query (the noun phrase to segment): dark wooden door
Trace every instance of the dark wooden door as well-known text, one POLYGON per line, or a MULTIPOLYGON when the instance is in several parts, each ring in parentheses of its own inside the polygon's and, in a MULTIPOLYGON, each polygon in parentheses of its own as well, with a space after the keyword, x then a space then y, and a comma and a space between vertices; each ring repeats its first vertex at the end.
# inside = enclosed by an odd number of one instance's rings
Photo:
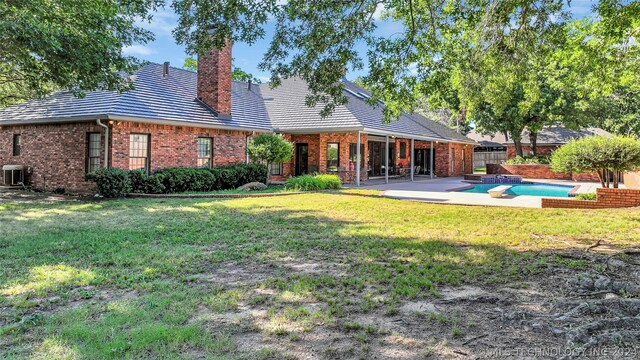
POLYGON ((295 174, 296 176, 303 175, 308 173, 308 144, 304 143, 297 143, 296 146, 296 155, 295 162, 296 160, 295 174))

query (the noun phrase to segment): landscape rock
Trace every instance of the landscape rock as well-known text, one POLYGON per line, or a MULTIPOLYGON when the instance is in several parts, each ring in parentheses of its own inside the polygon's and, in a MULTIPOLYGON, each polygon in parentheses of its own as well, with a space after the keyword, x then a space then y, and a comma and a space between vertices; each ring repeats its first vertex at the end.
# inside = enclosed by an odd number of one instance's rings
POLYGON ((260 182, 252 182, 241 186, 237 188, 237 190, 246 191, 264 190, 268 188, 267 187, 266 185, 260 182))

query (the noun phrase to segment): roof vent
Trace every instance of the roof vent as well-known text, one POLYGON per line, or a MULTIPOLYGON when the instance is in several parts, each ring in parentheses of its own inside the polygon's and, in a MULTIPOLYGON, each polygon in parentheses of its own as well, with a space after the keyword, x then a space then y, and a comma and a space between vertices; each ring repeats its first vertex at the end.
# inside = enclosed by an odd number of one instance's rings
POLYGON ((247 83, 247 88, 250 92, 252 89, 252 81, 250 78, 247 83))
POLYGON ((170 62, 166 61, 168 62, 164 62, 163 67, 163 77, 167 77, 169 73, 169 70, 170 62))

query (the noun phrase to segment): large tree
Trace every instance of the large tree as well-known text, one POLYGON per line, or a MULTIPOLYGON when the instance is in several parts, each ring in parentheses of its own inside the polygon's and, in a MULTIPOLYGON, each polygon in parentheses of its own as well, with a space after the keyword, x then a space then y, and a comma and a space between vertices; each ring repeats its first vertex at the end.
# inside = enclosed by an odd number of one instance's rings
MULTIPOLYGON (((537 85, 526 80, 531 56, 545 55, 556 44, 563 41, 567 22, 572 16, 568 0, 361 0, 357 1, 259 0, 217 1, 196 2, 191 0, 173 0, 173 7, 180 16, 180 23, 175 32, 177 40, 193 53, 203 53, 212 45, 222 47, 226 38, 252 43, 265 35, 264 24, 271 20, 275 21, 276 29, 269 49, 262 60, 261 69, 271 72, 273 85, 278 85, 281 78, 300 76, 308 81, 312 93, 307 99, 307 105, 323 105, 323 114, 329 114, 337 105, 346 101, 340 82, 344 68, 361 69, 366 64, 355 49, 360 42, 368 45, 368 71, 363 81, 373 94, 371 102, 384 99, 386 120, 392 120, 403 110, 413 110, 422 99, 438 94, 440 85, 446 82, 457 81, 461 99, 472 99, 471 105, 484 102, 472 98, 478 96, 489 97, 489 102, 503 107, 510 102, 509 95, 501 91, 520 83, 529 91, 537 85), (380 13, 387 21, 399 24, 399 30, 393 34, 376 35, 376 18, 380 13)), ((603 0, 596 3, 595 10, 603 25, 586 42, 595 41, 588 47, 595 49, 598 42, 617 52, 627 53, 638 47, 629 40, 637 30, 640 11, 637 1, 603 0)), ((581 48, 587 46, 576 44, 592 64, 603 54, 581 48)), ((608 83, 613 81, 593 70, 592 77, 608 83)), ((474 110, 464 103, 459 114, 463 116, 474 110)), ((614 61, 607 61, 614 74, 620 72, 614 61)))
POLYGON ((0 76, 0 107, 30 98, 45 95, 55 88, 67 89, 81 96, 87 90, 104 89, 122 91, 129 89, 131 85, 122 74, 132 72, 140 61, 123 54, 123 48, 136 44, 145 43, 153 39, 153 34, 136 25, 138 21, 151 20, 150 12, 165 2, 161 0, 5 0, 0 3, 0 76))

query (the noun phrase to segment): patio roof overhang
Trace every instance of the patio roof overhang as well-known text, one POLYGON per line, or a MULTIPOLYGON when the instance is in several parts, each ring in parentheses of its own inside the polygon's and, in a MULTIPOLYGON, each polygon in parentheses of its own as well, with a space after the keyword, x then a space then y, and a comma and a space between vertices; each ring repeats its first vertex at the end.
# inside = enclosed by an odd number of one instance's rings
POLYGON ((400 137, 410 139, 426 141, 431 141, 443 143, 454 143, 477 144, 473 141, 464 141, 450 140, 436 137, 432 137, 421 135, 416 135, 407 133, 390 131, 381 130, 369 128, 365 128, 361 130, 363 134, 364 133, 373 135, 390 136, 400 137))

